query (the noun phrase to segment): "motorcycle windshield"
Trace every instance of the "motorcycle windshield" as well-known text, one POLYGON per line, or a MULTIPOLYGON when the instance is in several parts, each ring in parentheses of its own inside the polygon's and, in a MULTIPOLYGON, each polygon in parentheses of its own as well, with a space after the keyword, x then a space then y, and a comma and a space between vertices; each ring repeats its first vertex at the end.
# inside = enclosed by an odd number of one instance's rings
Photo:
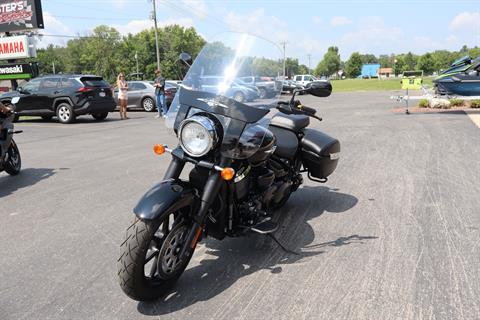
POLYGON ((283 67, 282 52, 276 44, 265 39, 242 33, 229 32, 222 34, 204 46, 190 67, 170 107, 166 121, 167 126, 177 132, 181 121, 195 114, 202 113, 212 114, 223 124, 223 137, 221 150, 224 155, 233 158, 242 158, 247 157, 261 145, 265 132, 262 128, 267 128, 270 120, 266 116, 269 110, 277 106, 282 87, 282 81, 276 80, 282 73, 283 67))

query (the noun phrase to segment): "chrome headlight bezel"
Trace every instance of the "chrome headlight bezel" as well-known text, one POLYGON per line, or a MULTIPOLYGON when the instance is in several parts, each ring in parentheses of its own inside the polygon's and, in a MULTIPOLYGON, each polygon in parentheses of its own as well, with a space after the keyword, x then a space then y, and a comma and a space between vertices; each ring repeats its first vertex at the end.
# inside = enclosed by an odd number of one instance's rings
POLYGON ((214 121, 204 116, 196 115, 182 121, 180 124, 178 134, 180 145, 184 152, 193 157, 201 157, 205 155, 211 151, 218 141, 218 136, 216 128, 214 121), (185 126, 193 122, 201 126, 205 131, 205 133, 208 138, 208 143, 207 148, 200 153, 196 153, 192 152, 190 148, 185 144, 183 137, 183 130, 185 126))

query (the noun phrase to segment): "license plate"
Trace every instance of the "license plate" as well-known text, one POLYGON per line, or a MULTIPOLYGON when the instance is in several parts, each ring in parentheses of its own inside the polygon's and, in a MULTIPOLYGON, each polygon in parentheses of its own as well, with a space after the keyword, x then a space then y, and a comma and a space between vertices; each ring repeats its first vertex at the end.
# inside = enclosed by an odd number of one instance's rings
POLYGON ((105 97, 106 95, 106 93, 104 92, 100 92, 99 95, 101 97, 105 97))

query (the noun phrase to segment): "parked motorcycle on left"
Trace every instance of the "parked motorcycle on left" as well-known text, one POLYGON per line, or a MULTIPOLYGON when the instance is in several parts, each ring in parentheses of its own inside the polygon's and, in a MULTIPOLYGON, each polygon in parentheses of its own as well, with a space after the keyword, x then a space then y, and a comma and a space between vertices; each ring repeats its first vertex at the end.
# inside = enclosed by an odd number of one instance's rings
POLYGON ((13 123, 15 116, 14 106, 5 102, 0 102, 0 172, 5 171, 11 175, 17 175, 21 169, 21 157, 17 145, 13 139, 13 135, 23 132, 19 130, 15 131, 13 123))

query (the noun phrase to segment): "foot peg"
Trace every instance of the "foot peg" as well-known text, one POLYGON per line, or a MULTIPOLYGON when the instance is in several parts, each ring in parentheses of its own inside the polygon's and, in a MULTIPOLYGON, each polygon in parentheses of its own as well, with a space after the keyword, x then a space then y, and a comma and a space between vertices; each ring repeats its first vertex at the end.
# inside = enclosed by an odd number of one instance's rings
POLYGON ((269 234, 274 232, 278 229, 279 225, 275 222, 271 220, 266 220, 256 225, 251 227, 250 230, 257 233, 262 234, 269 234))

